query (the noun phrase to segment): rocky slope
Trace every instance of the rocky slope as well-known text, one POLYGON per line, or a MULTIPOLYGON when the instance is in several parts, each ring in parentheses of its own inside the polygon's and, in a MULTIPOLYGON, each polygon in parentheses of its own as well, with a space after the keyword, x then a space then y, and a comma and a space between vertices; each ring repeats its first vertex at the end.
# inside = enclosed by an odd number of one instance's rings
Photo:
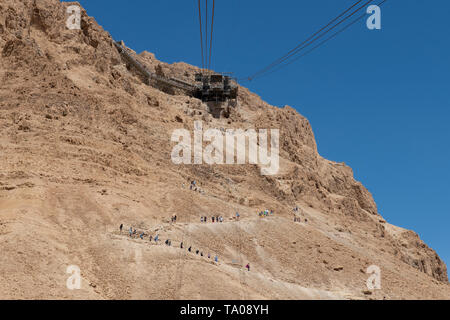
MULTIPOLYGON (((190 298, 194 299, 267 298, 283 299, 342 298, 359 299, 450 298, 450 291, 445 263, 414 232, 390 225, 382 218, 370 193, 354 179, 352 170, 344 164, 328 161, 318 154, 313 132, 308 121, 291 107, 275 108, 244 88, 240 88, 238 106, 225 118, 213 118, 203 102, 177 92, 146 85, 139 73, 127 65, 113 45, 111 36, 82 10, 81 30, 66 29, 66 7, 72 3, 61 3, 57 0, 0 0, 0 246, 2 253, 0 264, 0 298, 167 299, 190 298), (262 176, 257 165, 212 166, 206 165, 174 165, 170 157, 174 144, 169 140, 174 129, 184 128, 192 132, 194 120, 202 120, 205 127, 214 128, 280 128, 280 172, 273 176, 262 176), (148 240, 132 239, 117 231, 121 223, 173 241, 174 247, 151 245, 148 240), (365 269, 371 265, 380 266, 382 273, 382 289, 367 293, 365 269), (82 276, 82 289, 73 291, 66 289, 67 265, 79 265, 82 276), (200 224, 200 216, 215 214, 227 218, 223 224, 200 224), (206 253, 202 257, 177 248, 179 240, 206 253), (293 223, 293 206, 301 207, 302 223, 293 223), (256 214, 263 209, 274 210, 275 215, 262 219, 256 214), (188 189, 190 180, 197 180, 202 193, 188 189), (218 264, 205 257, 207 252, 220 257, 218 264), (232 219, 236 210, 242 214, 239 223, 232 219), (172 214, 179 216, 177 224, 170 224, 172 214), (249 261, 252 268, 250 273, 242 269, 249 261)), ((186 80, 192 79, 198 69, 183 63, 166 64, 157 60, 152 53, 135 54, 150 70, 186 80)))

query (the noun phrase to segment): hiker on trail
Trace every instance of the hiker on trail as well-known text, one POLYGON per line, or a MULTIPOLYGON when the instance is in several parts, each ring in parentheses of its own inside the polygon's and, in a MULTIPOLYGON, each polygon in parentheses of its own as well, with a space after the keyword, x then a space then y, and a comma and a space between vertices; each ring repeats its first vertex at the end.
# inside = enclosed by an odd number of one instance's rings
POLYGON ((191 245, 188 249, 188 250, 190 253, 192 249, 191 245))
POLYGON ((180 247, 182 250, 183 248, 183 242, 181 242, 180 247))
POLYGON ((177 219, 177 215, 174 215, 174 221, 176 224, 177 219))
POLYGON ((132 237, 132 227, 130 227, 129 232, 129 236, 132 237))
POLYGON ((134 229, 133 234, 137 234, 137 231, 138 230, 134 229))
POLYGON ((140 237, 143 241, 144 233, 143 231, 140 235, 140 237))
POLYGON ((203 252, 200 253, 201 257, 203 257, 203 252))
POLYGON ((237 211, 236 213, 236 219, 239 220, 240 216, 240 215, 237 211))
POLYGON ((151 234, 149 237, 149 241, 151 242, 153 238, 151 234))
POLYGON ((248 270, 249 271, 250 271, 250 267, 249 262, 246 266, 246 267, 248 270))
POLYGON ((123 228, 123 224, 121 224, 119 228, 120 229, 120 233, 121 233, 123 228))
POLYGON ((197 256, 199 254, 199 250, 197 248, 196 252, 197 256))
POLYGON ((210 253, 208 253, 208 259, 212 258, 211 257, 210 253))
POLYGON ((169 244, 169 240, 166 240, 165 243, 167 246, 169 244))
POLYGON ((215 262, 218 262, 218 256, 216 255, 214 259, 215 262))
POLYGON ((214 221, 215 217, 213 215, 212 219, 212 223, 214 223, 214 221))
POLYGON ((156 241, 156 244, 159 239, 159 235, 156 235, 156 237, 154 239, 155 243, 156 241))

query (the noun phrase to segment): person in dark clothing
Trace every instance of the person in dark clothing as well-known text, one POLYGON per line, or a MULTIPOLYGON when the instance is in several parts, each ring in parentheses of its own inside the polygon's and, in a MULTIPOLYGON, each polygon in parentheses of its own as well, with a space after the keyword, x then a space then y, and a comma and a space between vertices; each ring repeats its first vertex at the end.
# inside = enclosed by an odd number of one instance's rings
POLYGON ((120 228, 120 233, 121 233, 123 228, 123 224, 121 224, 119 228, 120 228))
POLYGON ((196 250, 196 254, 198 255, 199 254, 199 250, 196 250))
POLYGON ((183 248, 183 242, 181 242, 180 247, 182 250, 183 248))
POLYGON ((215 217, 213 215, 212 219, 212 223, 214 223, 215 217))
POLYGON ((189 246, 188 251, 191 252, 192 248, 190 247, 189 246))
POLYGON ((249 272, 250 270, 250 265, 249 262, 246 266, 246 267, 248 270, 249 272))

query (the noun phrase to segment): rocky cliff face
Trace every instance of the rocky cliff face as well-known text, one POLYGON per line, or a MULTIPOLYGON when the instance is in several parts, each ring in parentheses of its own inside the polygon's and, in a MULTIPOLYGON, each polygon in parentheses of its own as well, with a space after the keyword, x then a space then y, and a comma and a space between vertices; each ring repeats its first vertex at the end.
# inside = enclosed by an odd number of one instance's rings
MULTIPOLYGON (((81 30, 66 29, 67 6, 75 3, 61 3, 56 0, 1 0, 0 5, 0 160, 0 246, 6 258, 0 265, 1 297, 124 298, 227 298, 238 295, 248 298, 363 298, 367 265, 379 265, 383 272, 383 288, 370 296, 377 298, 432 298, 449 296, 446 266, 434 251, 426 246, 415 233, 388 224, 379 214, 371 193, 359 182, 355 181, 351 167, 324 159, 319 155, 310 122, 290 107, 278 108, 269 105, 241 86, 239 94, 239 103, 226 118, 216 119, 209 114, 207 105, 180 92, 169 92, 145 84, 140 74, 125 62, 114 46, 110 35, 82 10, 81 30), (173 144, 169 139, 174 129, 183 128, 193 131, 196 119, 211 128, 275 128, 280 130, 280 173, 272 176, 262 176, 257 165, 221 166, 197 165, 175 165, 169 160, 173 144), (205 251, 217 252, 223 262, 219 265, 164 248, 148 246, 137 240, 130 240, 114 231, 120 223, 189 242, 205 251), (87 286, 77 293, 66 292, 64 267, 69 264, 79 264, 87 286), (227 217, 227 223, 213 226, 198 224, 200 215, 211 215, 218 212, 227 217), (239 259, 256 265, 255 274, 243 276, 236 264, 239 259), (295 205, 301 208, 303 224, 293 223, 292 209, 295 205), (256 213, 267 208, 275 211, 275 216, 262 221, 256 213), (205 274, 209 283, 220 283, 222 288, 212 291, 197 274, 205 274), (198 181, 201 192, 193 192, 187 186, 192 179, 198 181), (172 225, 166 219, 173 214, 179 215, 180 224, 172 225), (218 268, 222 276, 209 278, 209 272, 218 268), (243 220, 235 223, 231 218, 238 210, 243 220), (163 275, 157 272, 162 268, 168 272, 163 275)), ((153 54, 145 52, 134 55, 154 71, 187 81, 192 80, 198 68, 183 63, 167 64, 157 60, 153 54)))

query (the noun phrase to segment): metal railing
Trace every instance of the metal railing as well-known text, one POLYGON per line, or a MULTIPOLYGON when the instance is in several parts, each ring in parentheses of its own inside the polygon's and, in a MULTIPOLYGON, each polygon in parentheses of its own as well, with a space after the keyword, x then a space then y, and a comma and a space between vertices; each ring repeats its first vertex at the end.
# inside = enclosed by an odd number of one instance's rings
POLYGON ((118 50, 127 61, 132 65, 147 78, 148 84, 150 84, 150 80, 155 80, 161 83, 184 90, 189 91, 187 92, 192 93, 196 90, 196 86, 193 85, 178 79, 170 78, 166 78, 158 75, 148 70, 148 68, 131 55, 127 48, 119 42, 114 41, 114 44, 118 50))

